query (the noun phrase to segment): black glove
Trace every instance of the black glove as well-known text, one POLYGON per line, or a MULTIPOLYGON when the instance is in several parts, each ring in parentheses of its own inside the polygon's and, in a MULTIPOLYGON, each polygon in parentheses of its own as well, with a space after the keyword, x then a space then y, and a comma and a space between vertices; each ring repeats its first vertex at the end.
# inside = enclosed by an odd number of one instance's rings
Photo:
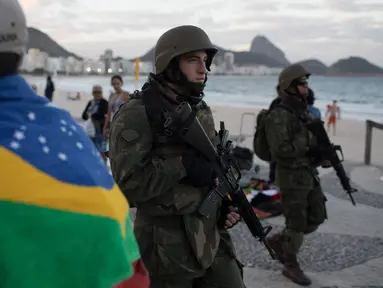
POLYGON ((220 216, 217 224, 220 229, 223 229, 225 225, 225 223, 227 219, 227 214, 229 214, 229 208, 228 208, 230 204, 229 200, 225 199, 223 199, 222 202, 222 204, 220 212, 220 216))
POLYGON ((321 164, 323 160, 324 154, 325 151, 319 146, 313 146, 315 147, 310 147, 310 148, 306 155, 311 159, 311 165, 315 166, 315 167, 321 164))
POLYGON ((215 186, 215 182, 214 177, 215 179, 216 174, 213 167, 213 164, 207 160, 204 156, 197 152, 193 151, 189 151, 182 156, 182 163, 187 173, 186 179, 190 182, 190 184, 196 187, 200 187, 207 186, 211 187, 211 188, 215 186))

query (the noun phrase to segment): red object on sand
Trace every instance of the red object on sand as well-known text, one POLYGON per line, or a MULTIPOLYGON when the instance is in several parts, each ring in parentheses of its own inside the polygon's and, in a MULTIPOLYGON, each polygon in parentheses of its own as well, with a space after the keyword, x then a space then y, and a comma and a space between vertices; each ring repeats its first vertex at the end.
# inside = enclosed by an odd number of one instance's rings
POLYGON ((141 259, 140 259, 133 263, 134 272, 133 276, 126 280, 120 283, 113 287, 114 288, 149 288, 149 278, 145 267, 141 259))
POLYGON ((269 217, 272 216, 272 213, 263 211, 258 209, 254 207, 253 206, 253 210, 258 218, 260 219, 264 219, 269 217))

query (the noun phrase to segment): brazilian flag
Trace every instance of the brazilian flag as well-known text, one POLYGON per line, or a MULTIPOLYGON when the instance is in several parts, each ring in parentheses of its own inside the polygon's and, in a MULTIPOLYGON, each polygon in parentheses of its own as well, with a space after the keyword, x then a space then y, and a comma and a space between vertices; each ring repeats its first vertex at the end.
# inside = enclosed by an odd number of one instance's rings
POLYGON ((128 203, 113 180, 95 147, 79 125, 74 122, 68 112, 49 104, 45 98, 37 96, 21 76, 0 77, 0 176, 0 288, 91 288, 134 287, 147 287, 148 283, 146 272, 140 261, 140 254, 132 229, 128 203), (140 274, 133 286, 128 284, 136 275, 140 274))

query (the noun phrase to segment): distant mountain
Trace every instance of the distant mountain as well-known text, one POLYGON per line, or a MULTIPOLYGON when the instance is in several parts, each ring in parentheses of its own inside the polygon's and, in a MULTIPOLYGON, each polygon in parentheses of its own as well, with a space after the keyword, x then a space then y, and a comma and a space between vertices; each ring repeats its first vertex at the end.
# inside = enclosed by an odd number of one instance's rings
MULTIPOLYGON (((152 48, 144 54, 142 56, 138 57, 136 57, 140 59, 140 61, 145 62, 150 62, 154 63, 155 61, 155 47, 152 48)), ((131 58, 132 62, 136 58, 133 58, 132 60, 131 58)))
MULTIPOLYGON (((238 66, 263 65, 272 68, 282 68, 290 64, 283 51, 272 43, 264 36, 257 36, 252 40, 250 51, 232 51, 216 46, 219 50, 213 62, 216 64, 223 60, 224 52, 230 52, 234 54, 234 63, 238 66)), ((372 75, 383 74, 383 68, 379 67, 360 57, 352 57, 341 59, 328 67, 320 61, 315 59, 310 59, 299 62, 309 71, 313 74, 328 75, 372 75)), ((29 26, 28 30, 29 34, 29 41, 26 49, 36 48, 47 53, 53 57, 67 57, 72 56, 80 60, 83 58, 65 49, 45 33, 35 28, 29 26)), ((154 47, 140 57, 141 61, 148 62, 154 62, 154 47)), ((122 57, 116 57, 119 59, 122 57)))
POLYGON ((30 27, 28 28, 29 38, 27 49, 34 48, 38 49, 47 53, 51 56, 54 57, 63 57, 68 58, 66 57, 72 56, 79 60, 82 59, 82 58, 68 51, 56 42, 45 33, 37 29, 30 27))
POLYGON ((259 54, 268 56, 268 57, 277 61, 283 65, 284 66, 288 66, 290 63, 287 59, 283 51, 279 48, 274 45, 269 39, 262 35, 257 35, 259 36, 254 37, 251 44, 250 51, 251 52, 259 54))
MULTIPOLYGON (((230 52, 234 54, 234 64, 238 66, 257 65, 264 65, 271 68, 275 68, 276 67, 281 68, 287 66, 279 61, 268 56, 263 54, 246 51, 233 51, 225 49, 216 45, 215 45, 219 50, 213 62, 215 64, 219 64, 219 62, 223 60, 223 57, 226 52, 230 52)), ((141 61, 145 62, 146 61, 154 62, 154 54, 155 46, 143 55, 139 57, 141 61)))
POLYGON ((314 59, 306 59, 308 60, 304 60, 297 63, 300 64, 308 71, 312 74, 315 75, 323 75, 327 74, 328 70, 328 67, 322 62, 318 60, 314 59))
POLYGON ((361 74, 370 75, 374 75, 383 74, 383 69, 380 67, 371 63, 365 59, 358 57, 353 56, 351 57, 342 59, 334 63, 330 66, 328 70, 328 74, 352 75, 363 75, 361 74))

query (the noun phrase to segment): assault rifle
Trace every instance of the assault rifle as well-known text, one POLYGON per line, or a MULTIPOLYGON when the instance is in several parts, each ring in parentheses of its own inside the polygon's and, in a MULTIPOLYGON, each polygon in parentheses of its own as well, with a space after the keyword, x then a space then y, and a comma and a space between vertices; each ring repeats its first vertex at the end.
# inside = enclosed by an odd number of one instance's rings
POLYGON ((344 158, 341 146, 332 144, 324 127, 324 122, 320 120, 316 119, 311 121, 306 124, 306 126, 317 139, 320 150, 320 156, 321 160, 326 160, 330 162, 336 173, 337 177, 338 177, 343 188, 349 196, 354 207, 356 204, 352 194, 358 190, 352 187, 351 188, 350 180, 348 177, 342 164, 344 158), (338 150, 341 155, 341 160, 338 155, 338 150))
POLYGON ((197 118, 195 117, 190 106, 187 102, 183 102, 171 113, 164 124, 165 132, 168 135, 172 135, 177 134, 182 140, 205 156, 207 160, 213 164, 218 175, 218 185, 212 190, 208 194, 199 207, 198 211, 203 217, 210 218, 216 211, 217 204, 221 203, 222 200, 229 200, 237 208, 239 213, 253 236, 265 245, 271 257, 276 260, 275 254, 267 242, 266 238, 273 227, 267 226, 263 227, 254 211, 245 194, 237 182, 241 179, 241 173, 233 159, 233 150, 234 146, 232 141, 228 141, 229 131, 225 129, 224 121, 220 123, 219 140, 217 147, 214 146, 206 134, 197 118))

